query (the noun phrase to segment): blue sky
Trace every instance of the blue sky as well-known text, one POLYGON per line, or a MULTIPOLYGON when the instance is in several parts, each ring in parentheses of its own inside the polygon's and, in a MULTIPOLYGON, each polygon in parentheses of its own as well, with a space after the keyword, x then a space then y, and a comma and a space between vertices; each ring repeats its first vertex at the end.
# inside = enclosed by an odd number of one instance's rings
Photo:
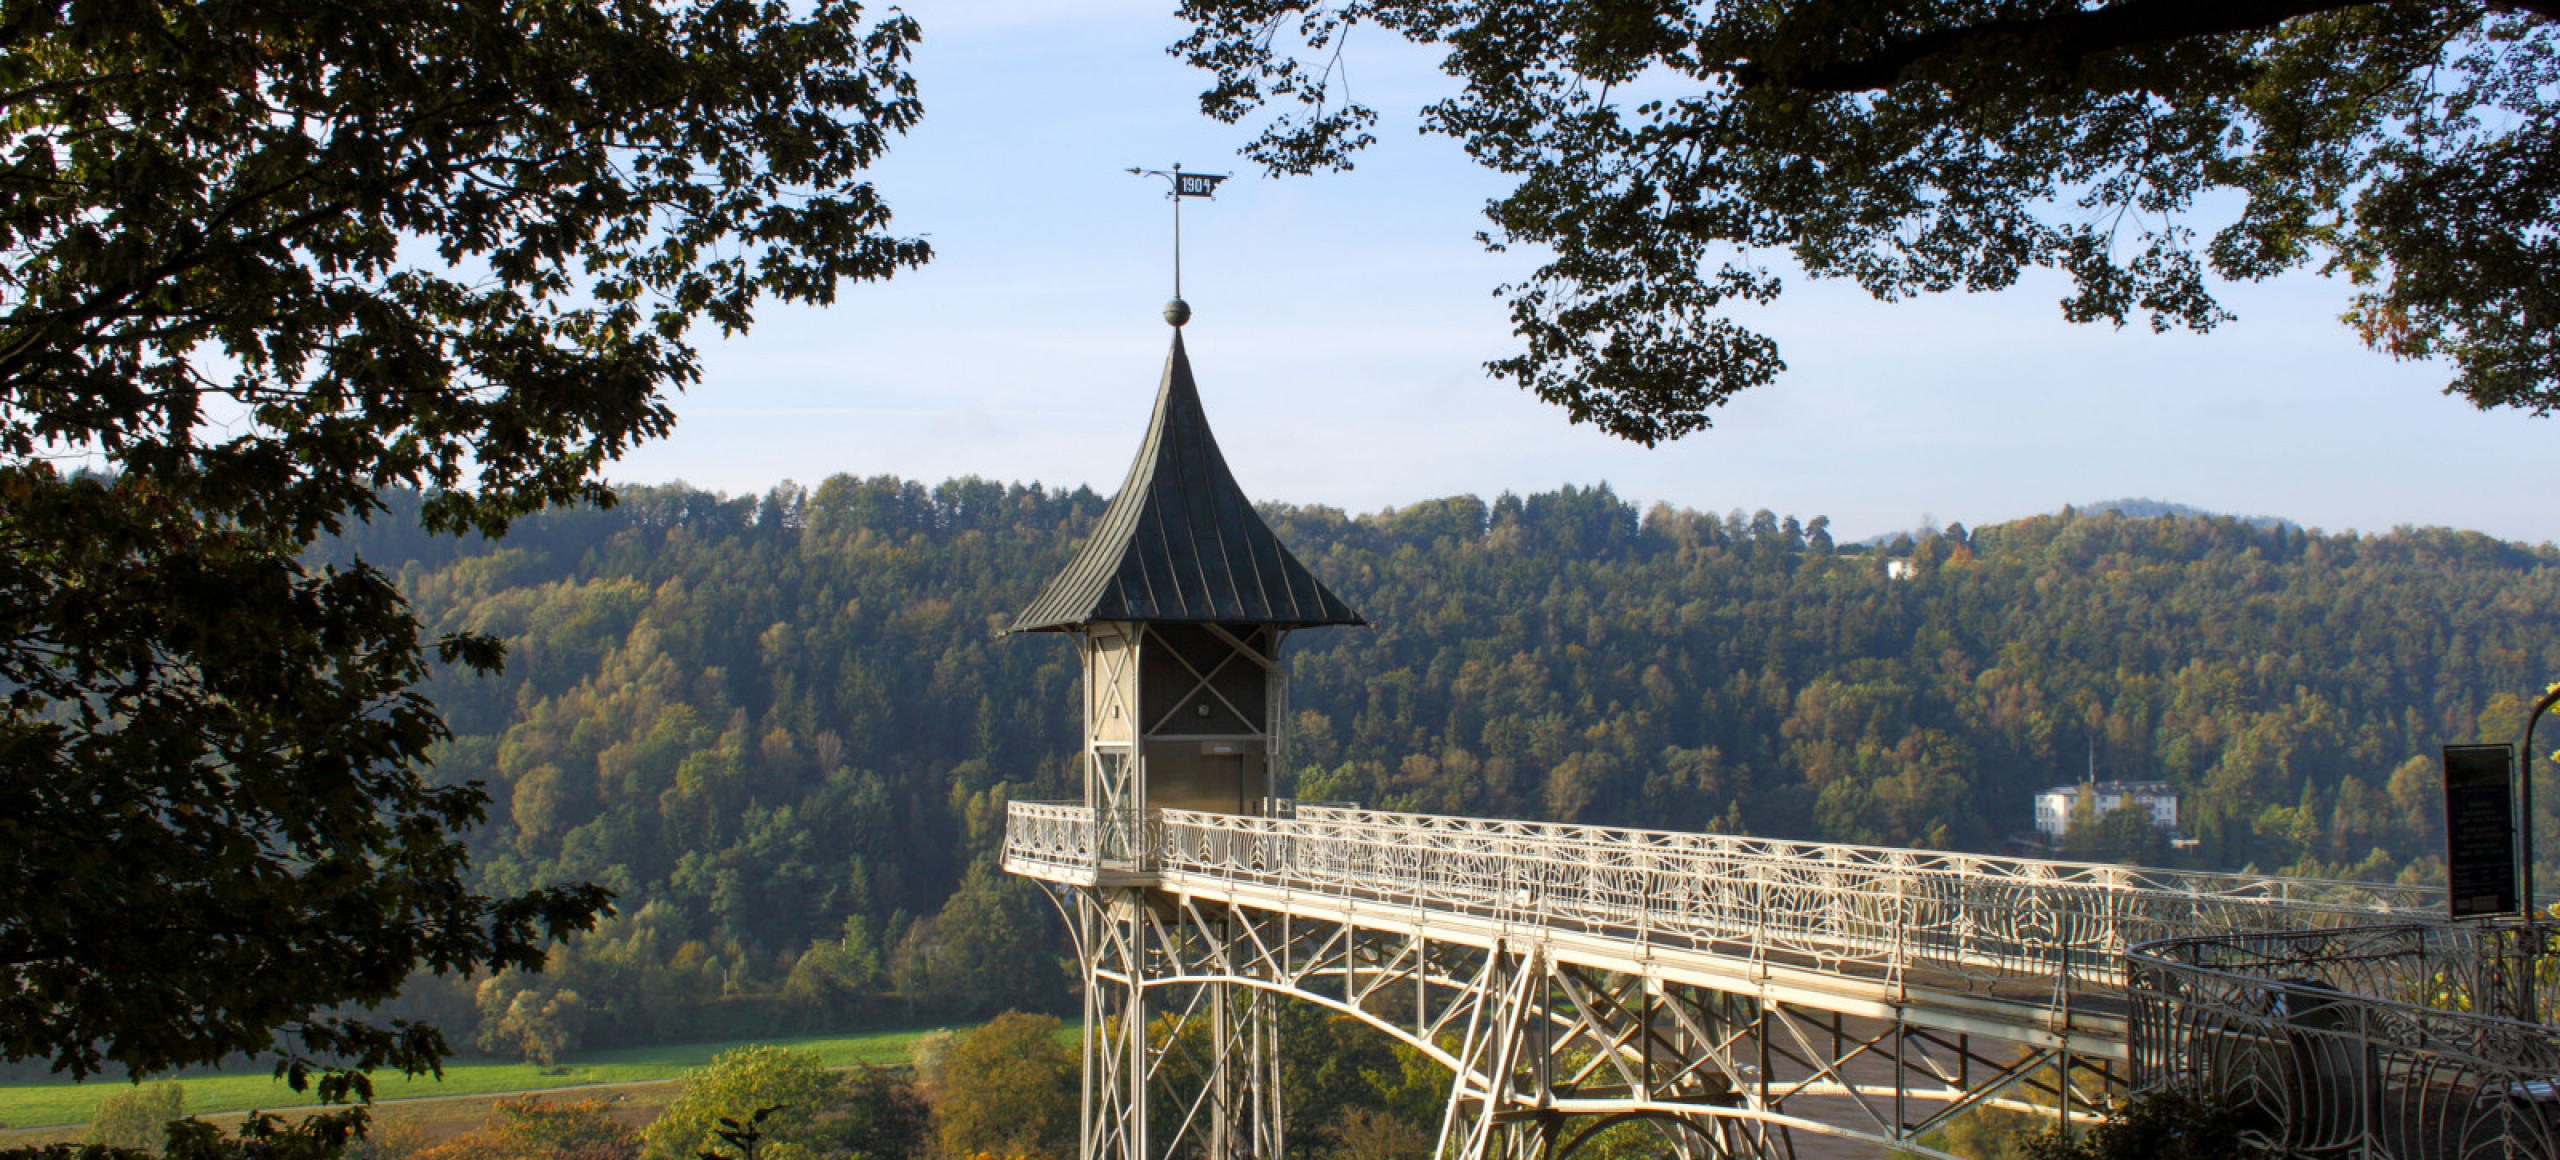
POLYGON ((1844 285, 1793 278, 1783 299, 1751 320, 1779 339, 1791 372, 1722 409, 1712 429, 1651 451, 1606 438, 1482 372, 1482 363, 1514 349, 1495 286, 1534 264, 1475 244, 1482 203, 1505 189, 1444 139, 1416 137, 1412 109, 1442 91, 1429 56, 1376 37, 1350 46, 1354 92, 1385 112, 1380 142, 1349 175, 1264 180, 1233 155, 1244 134, 1196 113, 1201 78, 1162 52, 1181 32, 1164 0, 931 0, 908 5, 926 30, 916 66, 928 114, 875 175, 905 231, 930 235, 937 261, 885 284, 850 286, 831 309, 765 310, 753 334, 709 348, 704 382, 677 400, 678 431, 618 464, 616 479, 748 491, 845 472, 1115 485, 1139 437, 1169 334, 1157 313, 1170 290, 1168 220, 1160 186, 1125 174, 1132 164, 1237 173, 1214 202, 1186 205, 1185 292, 1198 314, 1187 336, 1210 416, 1242 484, 1258 498, 1371 510, 1438 496, 1606 482, 1638 502, 1829 516, 1844 539, 1951 520, 1980 525, 2088 501, 2139 495, 2338 530, 2450 524, 2532 542, 2560 540, 2554 421, 2478 410, 2441 394, 2445 370, 2369 354, 2336 320, 2348 288, 2307 275, 2227 290, 2238 320, 2204 336, 2064 324, 2049 277, 1998 295, 1950 295, 1887 307, 1844 285))

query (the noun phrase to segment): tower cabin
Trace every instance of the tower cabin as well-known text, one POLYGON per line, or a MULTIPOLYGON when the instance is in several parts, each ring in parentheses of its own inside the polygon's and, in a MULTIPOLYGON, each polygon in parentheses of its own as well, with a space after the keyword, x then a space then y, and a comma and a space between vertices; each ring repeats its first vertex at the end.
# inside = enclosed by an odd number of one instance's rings
POLYGON ((1176 330, 1144 440, 1118 492, 1073 560, 1014 621, 1008 631, 1069 633, 1077 643, 1084 671, 1084 799, 1095 812, 1100 868, 1143 869, 1145 820, 1161 809, 1267 814, 1286 720, 1282 643, 1293 629, 1367 623, 1288 551, 1238 488, 1206 420, 1180 331, 1176 330))

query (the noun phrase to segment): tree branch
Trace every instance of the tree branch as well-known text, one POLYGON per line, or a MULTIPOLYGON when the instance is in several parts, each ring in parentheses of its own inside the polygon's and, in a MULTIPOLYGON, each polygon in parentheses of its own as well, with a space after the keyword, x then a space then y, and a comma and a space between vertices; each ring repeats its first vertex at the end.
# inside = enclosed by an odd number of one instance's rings
MULTIPOLYGON (((2376 0, 2130 0, 2100 8, 2068 11, 2034 19, 2002 19, 1920 33, 1889 44, 1865 57, 1793 67, 1746 63, 1734 73, 1744 88, 1778 88, 1840 93, 1872 91, 1895 85, 1914 65, 1973 48, 2003 42, 2037 44, 2072 62, 2095 53, 2178 40, 2267 29, 2294 18, 2368 5, 2376 0)), ((2560 20, 2560 0, 2508 0, 2505 6, 2560 20)), ((1792 37, 1784 26, 1773 31, 1772 40, 1803 42, 1811 37, 1792 37)))

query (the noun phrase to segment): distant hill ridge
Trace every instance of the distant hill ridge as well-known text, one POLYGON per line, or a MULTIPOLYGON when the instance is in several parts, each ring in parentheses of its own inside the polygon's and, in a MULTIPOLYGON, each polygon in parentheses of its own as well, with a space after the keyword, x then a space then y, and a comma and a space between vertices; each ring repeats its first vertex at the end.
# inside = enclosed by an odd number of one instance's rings
MULTIPOLYGON (((2111 513, 2134 519, 2188 518, 2209 519, 2232 519, 2255 530, 2302 530, 2302 526, 2293 521, 2274 516, 2233 516, 2166 500, 2127 497, 2074 506, 2044 514, 2058 516, 2066 514, 2090 515, 2111 513)), ((1921 531, 1896 531, 1877 534, 1854 542, 1852 548, 1872 549, 1886 548, 1907 537, 1915 541, 1937 535, 1937 529, 1932 527, 1921 531)))
POLYGON ((2297 531, 2301 525, 2289 520, 2272 516, 2234 516, 2168 501, 2148 498, 2119 498, 2084 505, 2078 509, 2085 513, 2114 513, 2137 519, 2151 519, 2168 517, 2231 518, 2256 529, 2265 530, 2280 528, 2297 531))

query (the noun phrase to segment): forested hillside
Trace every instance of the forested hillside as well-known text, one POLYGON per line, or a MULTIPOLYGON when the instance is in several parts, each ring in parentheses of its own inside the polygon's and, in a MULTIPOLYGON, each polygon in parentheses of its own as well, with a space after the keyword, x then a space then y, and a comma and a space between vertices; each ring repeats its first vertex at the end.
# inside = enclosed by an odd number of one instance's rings
MULTIPOLYGON (((2030 793, 2083 776, 2168 779, 2183 791, 2190 852, 2132 826, 2081 838, 2086 855, 2359 876, 2429 875, 2441 809, 2432 753, 2442 741, 2514 736, 2524 695, 2560 674, 2560 554, 2440 529, 2338 537, 2222 519, 2060 514, 1854 553, 1833 546, 1823 520, 1633 508, 1602 487, 1484 501, 1464 496, 1358 518, 1325 508, 1268 508, 1283 538, 1378 628, 1305 632, 1292 641, 1295 793, 1393 807, 1990 850, 2029 828, 2030 793)), ((1050 1005, 1066 996, 1056 918, 1038 895, 990 871, 1006 799, 1069 796, 1078 672, 1063 640, 995 634, 1067 558, 1104 503, 1088 490, 844 478, 737 500, 676 488, 631 490, 617 508, 524 520, 502 544, 432 541, 405 531, 406 505, 334 547, 396 573, 430 626, 497 633, 511 650, 502 679, 446 679, 433 689, 453 728, 438 775, 488 783, 494 815, 475 840, 480 869, 499 889, 589 879, 617 890, 621 915, 557 958, 550 977, 416 988, 416 1006, 511 1053, 553 1035, 598 1042, 1050 1005)))

